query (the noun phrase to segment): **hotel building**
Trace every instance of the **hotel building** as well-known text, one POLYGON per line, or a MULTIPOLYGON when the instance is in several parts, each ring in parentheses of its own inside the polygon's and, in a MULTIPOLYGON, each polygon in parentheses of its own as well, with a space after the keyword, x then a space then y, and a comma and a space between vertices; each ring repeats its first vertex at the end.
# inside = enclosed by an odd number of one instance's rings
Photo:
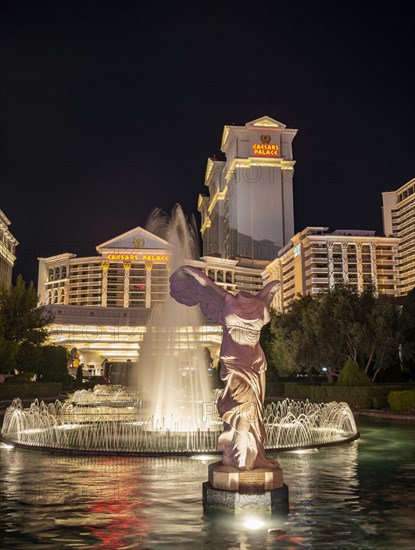
POLYGON ((399 238, 398 257, 398 295, 405 295, 415 287, 415 178, 404 185, 395 191, 382 193, 383 201, 383 223, 385 235, 392 236, 399 238))
POLYGON ((338 230, 328 234, 328 227, 307 227, 292 238, 289 244, 280 251, 277 258, 264 269, 263 276, 265 283, 276 279, 281 281, 281 291, 276 295, 274 305, 278 311, 284 311, 296 296, 315 295, 323 290, 334 288, 336 284, 349 284, 359 292, 372 285, 376 292, 396 296, 398 281, 396 275, 398 248, 398 239, 394 237, 378 237, 371 231, 338 230))
MULTIPOLYGON (((75 347, 81 355, 81 359, 92 373, 100 373, 102 360, 116 361, 137 360, 152 308, 165 301, 169 292, 168 281, 172 251, 166 241, 142 228, 138 227, 96 247, 97 256, 79 258, 74 254, 66 253, 46 258, 39 258, 38 291, 41 304, 45 304, 55 317, 49 335, 51 342, 65 346, 69 350, 75 347)), ((199 260, 190 260, 186 262, 200 269, 225 289, 235 293, 242 290, 257 292, 263 287, 261 273, 268 262, 234 259, 223 260, 217 257, 204 257, 199 260)), ((203 344, 217 349, 221 340, 221 329, 206 320, 201 330, 203 344)))
POLYGON ((223 258, 247 258, 271 261, 294 234, 293 180, 294 164, 292 153, 292 142, 297 132, 272 118, 265 116, 241 126, 224 126, 221 148, 226 158, 225 162, 209 158, 205 176, 205 184, 209 190, 209 196, 199 196, 198 207, 202 220, 201 231, 205 256, 216 254, 223 258))
MULTIPOLYGON (((352 285, 360 292, 371 285, 377 292, 394 296, 413 288, 415 277, 414 245, 415 233, 415 180, 393 193, 384 193, 385 237, 375 236, 373 231, 339 230, 329 233, 327 227, 308 227, 294 235, 293 181, 294 161, 292 157, 292 142, 297 130, 287 129, 284 124, 265 116, 242 126, 225 126, 221 146, 227 160, 208 159, 205 181, 210 196, 199 196, 198 207, 202 217, 202 234, 204 257, 186 262, 202 271, 219 285, 231 292, 247 291, 257 293, 269 280, 281 280, 281 290, 274 299, 276 310, 283 311, 296 296, 313 295, 341 283, 352 285), (399 243, 400 278, 397 277, 399 243)), ((151 310, 168 298, 168 279, 173 251, 165 240, 138 227, 97 246, 97 256, 79 258, 70 253, 39 259, 39 294, 41 303, 47 305, 56 317, 49 336, 52 341, 78 350, 84 363, 97 373, 104 358, 113 361, 137 360, 151 310)), ((215 353, 221 342, 221 329, 205 319, 201 331, 204 344, 215 353)))
POLYGON ((14 263, 16 259, 15 254, 15 249, 18 244, 18 242, 11 233, 8 228, 11 223, 3 211, 0 210, 0 285, 10 286, 12 279, 12 271, 14 263))

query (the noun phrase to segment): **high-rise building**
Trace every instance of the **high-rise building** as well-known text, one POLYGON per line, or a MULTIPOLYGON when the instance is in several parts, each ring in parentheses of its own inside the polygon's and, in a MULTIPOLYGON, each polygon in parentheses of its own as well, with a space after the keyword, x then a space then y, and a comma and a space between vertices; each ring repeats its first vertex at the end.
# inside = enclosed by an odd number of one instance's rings
POLYGON ((241 126, 225 126, 222 139, 221 150, 225 154, 226 162, 213 159, 208 160, 204 184, 209 188, 209 196, 199 196, 198 206, 202 219, 201 231, 205 256, 217 255, 223 258, 246 258, 271 261, 294 234, 293 175, 295 162, 292 155, 292 142, 298 130, 289 129, 283 124, 267 116, 265 116, 241 126))
POLYGON ((415 287, 415 178, 404 185, 395 191, 382 193, 383 199, 383 222, 385 235, 392 235, 399 238, 398 259, 398 295, 405 295, 415 287))
POLYGON ((2 210, 0 210, 0 285, 10 286, 12 278, 12 271, 14 263, 16 259, 15 254, 15 249, 18 244, 18 242, 11 233, 8 228, 11 223, 2 210))
POLYGON ((284 311, 296 296, 314 295, 324 290, 333 289, 336 284, 347 284, 361 292, 366 288, 371 287, 377 292, 395 296, 397 292, 397 282, 396 272, 398 248, 398 239, 394 237, 383 237, 375 236, 374 231, 340 230, 328 233, 328 227, 307 227, 293 237, 288 245, 280 251, 278 257, 265 268, 263 275, 265 282, 281 280, 281 290, 276 296, 274 304, 277 310, 284 311))

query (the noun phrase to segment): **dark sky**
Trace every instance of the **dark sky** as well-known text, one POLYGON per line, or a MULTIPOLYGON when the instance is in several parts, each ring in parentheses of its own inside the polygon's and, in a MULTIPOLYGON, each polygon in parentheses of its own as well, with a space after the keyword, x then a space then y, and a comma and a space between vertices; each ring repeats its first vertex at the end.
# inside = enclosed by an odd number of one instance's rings
POLYGON ((143 223, 154 206, 170 211, 177 201, 189 213, 195 213, 198 194, 205 191, 203 181, 207 158, 218 153, 224 124, 242 124, 266 114, 299 131, 294 143, 294 157, 297 161, 294 179, 296 231, 310 225, 381 230, 381 191, 396 189, 415 176, 414 135, 414 34, 409 9, 401 2, 268 2, 146 2, 39 2, 1 2, 0 14, 0 207, 12 221, 11 231, 20 242, 14 274, 22 272, 26 280, 37 278, 37 257, 70 251, 83 255, 95 254, 95 245, 143 223))

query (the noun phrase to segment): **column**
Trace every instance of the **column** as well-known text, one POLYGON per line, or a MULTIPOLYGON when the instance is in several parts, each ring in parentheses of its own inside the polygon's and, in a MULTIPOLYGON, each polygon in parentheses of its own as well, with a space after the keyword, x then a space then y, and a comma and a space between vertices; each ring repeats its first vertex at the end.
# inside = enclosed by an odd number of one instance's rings
POLYGON ((347 243, 343 243, 341 244, 342 248, 342 257, 343 277, 343 282, 346 284, 350 283, 349 282, 348 266, 347 251, 348 245, 347 243))
POLYGON ((269 281, 273 281, 278 280, 280 281, 280 285, 278 290, 274 297, 272 304, 273 309, 277 310, 278 312, 282 311, 282 302, 283 282, 281 277, 279 277, 279 272, 278 267, 273 267, 270 271, 270 277, 269 281))
POLYGON ((378 285, 377 272, 376 251, 376 244, 374 243, 370 243, 371 268, 372 282, 372 283, 374 290, 375 295, 379 294, 378 293, 378 285))
POLYGON ((328 262, 328 273, 329 287, 331 291, 334 287, 335 285, 334 278, 334 272, 333 255, 333 251, 334 243, 330 242, 328 244, 327 242, 328 262))
POLYGON ((102 275, 102 281, 101 302, 101 306, 103 307, 107 307, 107 300, 108 278, 108 273, 109 265, 110 265, 108 261, 103 261, 102 263, 101 261, 102 275))
POLYGON ((356 243, 356 249, 357 271, 357 283, 358 293, 362 293, 364 289, 363 278, 362 251, 362 244, 360 243, 356 243))
POLYGON ((124 288, 123 303, 123 307, 127 308, 128 306, 129 308, 129 277, 131 266, 131 262, 125 262, 123 263, 124 271, 124 288))
POLYGON ((146 302, 145 307, 150 309, 151 305, 151 273, 153 265, 152 262, 145 262, 146 276, 146 295, 145 300, 146 302))

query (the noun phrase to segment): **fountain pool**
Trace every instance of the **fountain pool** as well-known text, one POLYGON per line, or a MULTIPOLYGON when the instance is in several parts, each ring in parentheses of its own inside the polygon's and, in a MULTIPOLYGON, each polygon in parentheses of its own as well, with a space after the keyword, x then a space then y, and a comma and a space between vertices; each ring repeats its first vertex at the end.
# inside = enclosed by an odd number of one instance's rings
MULTIPOLYGON (((193 407, 200 413, 194 424, 203 428, 183 430, 170 416, 169 425, 177 429, 167 429, 163 424, 155 426, 154 419, 145 408, 141 409, 138 397, 125 392, 121 396, 118 387, 113 393, 113 403, 108 389, 106 396, 98 387, 97 394, 84 392, 73 396, 65 403, 58 401, 48 405, 36 401, 25 409, 17 398, 6 412, 1 434, 4 442, 20 446, 49 450, 98 454, 125 454, 144 455, 216 453, 218 437, 224 424, 217 415, 214 402, 200 403, 200 407, 193 407)), ((266 432, 265 448, 271 450, 284 450, 345 443, 359 437, 352 412, 346 403, 317 404, 286 400, 270 404, 265 408, 264 417, 266 432)))
POLYGON ((207 464, 217 460, 216 456, 172 457, 146 458, 60 455, 0 446, 0 531, 2 535, 1 548, 49 548, 156 549, 165 550, 173 548, 188 549, 294 549, 389 550, 393 548, 408 550, 414 548, 415 480, 415 424, 359 418, 357 426, 362 438, 346 445, 298 452, 271 453, 284 469, 286 482, 290 488, 290 514, 284 519, 256 516, 242 520, 237 517, 204 518, 200 492, 201 483, 206 479, 207 464))

